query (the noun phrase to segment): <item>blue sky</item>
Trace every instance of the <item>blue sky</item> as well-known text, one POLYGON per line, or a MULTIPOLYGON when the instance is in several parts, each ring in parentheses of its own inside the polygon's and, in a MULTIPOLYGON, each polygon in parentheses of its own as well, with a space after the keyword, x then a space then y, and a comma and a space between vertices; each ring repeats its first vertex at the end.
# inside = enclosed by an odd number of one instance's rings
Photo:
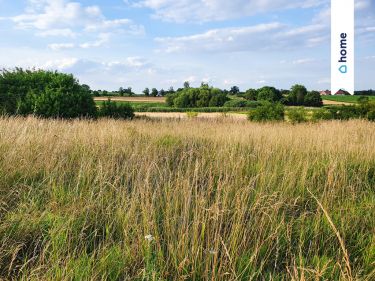
MULTIPOLYGON (((229 88, 236 84, 243 90, 269 85, 285 89, 296 83, 303 83, 310 89, 330 89, 330 0, 124 0, 0 0, 0 67, 16 67, 54 69, 75 74, 82 83, 89 84, 92 88, 113 90, 130 86, 140 93, 147 86, 167 89, 171 86, 178 88, 187 80, 193 85, 199 85, 202 81, 221 88, 229 88)), ((356 89, 375 89, 375 0, 356 0, 356 89)))

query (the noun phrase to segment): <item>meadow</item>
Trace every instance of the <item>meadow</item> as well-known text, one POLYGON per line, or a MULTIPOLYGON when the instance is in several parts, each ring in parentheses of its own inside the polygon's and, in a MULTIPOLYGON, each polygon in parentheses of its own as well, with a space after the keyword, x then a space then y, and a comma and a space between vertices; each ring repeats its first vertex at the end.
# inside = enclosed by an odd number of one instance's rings
POLYGON ((255 123, 233 119, 142 120, 126 121, 101 119, 96 121, 79 120, 67 121, 16 117, 4 118, 0 122, 0 280, 374 280, 375 242, 375 123, 360 120, 313 123, 292 125, 287 123, 255 123))

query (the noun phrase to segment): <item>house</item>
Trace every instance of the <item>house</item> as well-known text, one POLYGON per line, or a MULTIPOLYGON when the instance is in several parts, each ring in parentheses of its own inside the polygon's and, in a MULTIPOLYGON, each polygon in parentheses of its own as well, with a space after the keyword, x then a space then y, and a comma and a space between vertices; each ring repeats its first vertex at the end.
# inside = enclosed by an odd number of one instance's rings
POLYGON ((349 93, 343 90, 340 90, 336 92, 335 95, 348 95, 349 93))
POLYGON ((322 92, 321 90, 320 95, 325 96, 331 95, 331 91, 327 90, 323 91, 322 92))

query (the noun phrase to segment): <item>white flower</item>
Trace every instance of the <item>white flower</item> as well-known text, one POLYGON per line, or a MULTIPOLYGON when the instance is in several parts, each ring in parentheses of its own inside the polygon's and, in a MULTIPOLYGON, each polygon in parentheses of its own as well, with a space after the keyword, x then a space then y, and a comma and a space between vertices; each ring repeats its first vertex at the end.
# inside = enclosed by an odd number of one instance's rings
POLYGON ((150 234, 149 234, 145 236, 145 239, 149 242, 153 241, 154 239, 154 237, 150 234))

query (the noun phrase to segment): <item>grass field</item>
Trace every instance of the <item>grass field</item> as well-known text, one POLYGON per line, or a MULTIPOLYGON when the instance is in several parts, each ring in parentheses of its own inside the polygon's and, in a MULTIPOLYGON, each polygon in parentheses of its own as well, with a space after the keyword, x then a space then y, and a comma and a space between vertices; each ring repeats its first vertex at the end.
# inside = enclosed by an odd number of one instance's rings
POLYGON ((66 121, 13 118, 1 118, 0 126, 0 280, 374 280, 375 230, 375 124, 363 121, 333 122, 293 126, 286 123, 258 124, 245 121, 192 119, 181 121, 176 120, 148 121, 144 120, 126 121, 103 120, 95 121, 66 121))
MULTIPOLYGON (((322 96, 323 100, 330 101, 338 102, 351 103, 357 103, 359 98, 362 96, 354 96, 350 95, 346 96, 341 96, 337 95, 339 96, 322 96)), ((375 96, 366 96, 371 100, 375 100, 375 96)))

